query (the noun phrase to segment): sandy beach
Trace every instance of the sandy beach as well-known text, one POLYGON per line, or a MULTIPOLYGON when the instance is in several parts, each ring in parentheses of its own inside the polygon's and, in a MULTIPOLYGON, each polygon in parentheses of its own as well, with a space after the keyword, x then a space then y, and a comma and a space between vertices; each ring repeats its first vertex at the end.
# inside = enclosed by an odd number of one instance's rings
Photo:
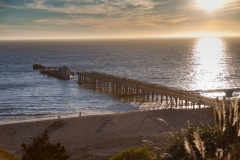
POLYGON ((99 160, 107 159, 116 153, 130 147, 138 147, 146 145, 141 141, 147 139, 157 144, 154 145, 161 147, 171 134, 174 131, 181 129, 189 121, 194 123, 198 123, 202 121, 211 121, 210 113, 202 110, 201 111, 193 110, 178 110, 168 109, 164 110, 144 111, 99 115, 95 115, 61 119, 64 123, 64 125, 54 125, 58 118, 54 120, 50 120, 27 122, 0 125, 0 147, 10 152, 19 157, 22 155, 21 145, 23 142, 27 144, 31 143, 31 138, 42 134, 46 129, 49 133, 51 143, 59 140, 67 149, 71 156, 70 160, 77 160, 81 159, 88 160, 99 160), (157 118, 162 118, 168 123, 169 127, 164 126, 157 118))

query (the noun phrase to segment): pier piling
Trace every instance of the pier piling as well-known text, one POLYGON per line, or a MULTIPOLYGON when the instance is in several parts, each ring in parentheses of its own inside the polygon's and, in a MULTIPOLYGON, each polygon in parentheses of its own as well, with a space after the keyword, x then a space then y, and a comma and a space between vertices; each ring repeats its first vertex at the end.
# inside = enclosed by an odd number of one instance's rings
POLYGON ((158 85, 135 80, 126 78, 119 77, 103 73, 95 72, 87 72, 83 70, 77 72, 78 78, 78 83, 83 86, 91 88, 96 90, 100 90, 104 92, 113 94, 122 99, 124 99, 129 102, 139 102, 144 103, 155 102, 153 109, 159 109, 164 106, 167 108, 175 108, 184 109, 191 108, 193 109, 199 107, 199 108, 204 107, 211 107, 215 106, 218 102, 213 98, 206 97, 198 94, 182 90, 161 85, 158 85))

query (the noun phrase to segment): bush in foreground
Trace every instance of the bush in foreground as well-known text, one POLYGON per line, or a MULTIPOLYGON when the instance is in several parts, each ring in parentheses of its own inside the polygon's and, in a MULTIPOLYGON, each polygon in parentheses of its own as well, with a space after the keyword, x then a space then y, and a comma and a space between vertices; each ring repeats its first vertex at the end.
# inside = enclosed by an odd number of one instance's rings
POLYGON ((202 157, 207 158, 214 158, 216 157, 215 153, 218 147, 218 142, 220 141, 221 137, 221 132, 217 129, 216 125, 210 124, 206 124, 202 123, 198 125, 194 125, 193 123, 188 123, 186 127, 182 130, 178 132, 175 133, 172 138, 168 141, 165 152, 171 155, 173 159, 179 159, 183 158, 188 159, 194 159, 194 156, 198 159, 202 159, 202 157), (193 154, 195 154, 196 155, 191 155, 186 149, 188 147, 193 150, 193 154), (199 144, 199 149, 197 145, 197 144, 199 144))
POLYGON ((59 142, 52 144, 49 142, 49 138, 48 133, 46 130, 42 135, 42 137, 37 136, 37 137, 34 138, 32 144, 28 145, 27 146, 24 142, 22 145, 24 153, 23 154, 22 160, 65 160, 69 159, 70 156, 66 151, 65 147, 59 142))
POLYGON ((156 158, 156 154, 148 148, 147 147, 144 147, 140 148, 129 148, 117 154, 111 158, 109 159, 112 160, 151 160, 155 158, 156 158))
POLYGON ((232 100, 231 101, 223 99, 220 103, 216 103, 216 106, 214 108, 214 113, 215 123, 214 125, 202 124, 199 126, 194 126, 193 124, 189 124, 183 131, 176 133, 174 137, 170 140, 170 145, 166 151, 176 159, 182 158, 195 159, 224 159, 239 160, 240 158, 240 112, 240 108, 238 99, 232 100))
POLYGON ((3 160, 18 160, 15 156, 8 152, 2 149, 0 149, 0 159, 3 160))
MULTIPOLYGON (((188 123, 186 127, 180 131, 175 133, 170 139, 165 147, 163 156, 159 155, 156 159, 169 159, 173 160, 178 159, 192 160, 214 159, 221 160, 225 159, 230 160, 240 160, 240 101, 237 99, 233 100, 229 100, 223 99, 220 103, 216 103, 216 105, 214 108, 214 112, 215 124, 211 124, 201 123, 200 125, 196 125, 192 123, 188 123)), ((135 152, 133 153, 134 149, 128 149, 128 151, 120 153, 117 157, 121 158, 111 160, 137 160, 142 159, 138 157, 143 153, 135 152), (133 155, 135 156, 128 156, 133 155)), ((165 121, 160 118, 157 119, 167 125, 165 121)))

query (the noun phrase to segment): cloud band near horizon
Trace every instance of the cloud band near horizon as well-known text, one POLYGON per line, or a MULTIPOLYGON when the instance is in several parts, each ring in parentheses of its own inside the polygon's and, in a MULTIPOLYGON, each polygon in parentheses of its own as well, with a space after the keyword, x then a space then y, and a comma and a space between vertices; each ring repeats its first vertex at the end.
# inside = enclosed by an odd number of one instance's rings
POLYGON ((202 36, 240 36, 240 0, 231 0, 221 8, 210 13, 199 8, 194 0, 110 0, 20 0, 16 1, 12 0, 2 0, 0 3, 0 35, 1 39, 22 39, 75 38, 128 38, 147 37, 202 36))

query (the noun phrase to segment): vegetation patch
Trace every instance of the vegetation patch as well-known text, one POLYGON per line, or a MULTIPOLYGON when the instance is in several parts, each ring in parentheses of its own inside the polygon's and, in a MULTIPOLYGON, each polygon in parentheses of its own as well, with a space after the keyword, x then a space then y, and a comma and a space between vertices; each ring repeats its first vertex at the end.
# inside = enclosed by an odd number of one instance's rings
POLYGON ((129 148, 117 154, 111 158, 109 159, 112 160, 151 160, 155 158, 156 156, 156 154, 147 147, 143 147, 141 148, 129 148))
MULTIPOLYGON (((147 140, 143 140, 144 144, 145 143, 154 147, 149 148, 140 148, 136 149, 132 148, 126 150, 114 156, 111 160, 140 160, 142 159, 147 160, 148 158, 153 159, 176 160, 174 159, 197 160, 202 160, 206 159, 211 160, 215 159, 220 160, 239 160, 240 158, 240 108, 239 104, 238 99, 232 100, 227 100, 223 99, 221 104, 217 103, 214 109, 215 124, 201 123, 197 125, 189 122, 188 122, 185 128, 180 131, 174 133, 173 135, 166 144, 166 145, 160 148, 153 146, 156 144, 147 140), (160 155, 159 149, 163 155, 160 155)), ((158 118, 159 121, 167 126, 169 125, 162 119, 158 118)))
POLYGON ((49 141, 49 138, 48 133, 46 130, 42 135, 42 137, 36 136, 38 137, 33 138, 33 140, 32 144, 26 145, 24 142, 22 145, 23 149, 23 153, 22 160, 66 160, 70 158, 70 156, 67 152, 65 148, 59 141, 56 143, 51 144, 49 141))
POLYGON ((196 125, 188 123, 186 128, 174 134, 174 136, 170 139, 169 144, 166 148, 166 152, 171 155, 173 159, 179 159, 183 158, 188 159, 220 159, 218 160, 224 159, 239 160, 240 158, 240 111, 239 106, 238 99, 232 100, 231 101, 223 99, 221 105, 216 105, 214 108, 214 112, 215 124, 204 124, 196 125))
POLYGON ((18 160, 14 155, 0 148, 0 159, 3 160, 18 160))

